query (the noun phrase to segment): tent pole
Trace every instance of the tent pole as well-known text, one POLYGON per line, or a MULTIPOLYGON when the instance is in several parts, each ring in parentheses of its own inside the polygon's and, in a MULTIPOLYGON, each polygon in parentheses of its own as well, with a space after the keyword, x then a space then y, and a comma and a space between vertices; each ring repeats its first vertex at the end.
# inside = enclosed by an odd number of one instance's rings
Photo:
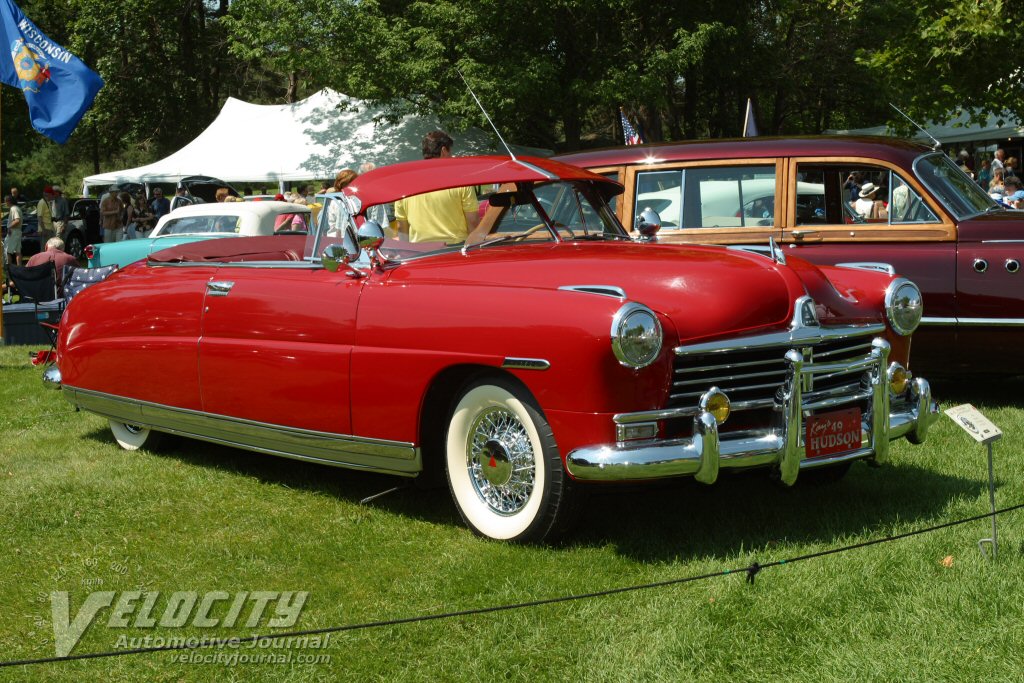
POLYGON ((285 193, 286 189, 285 181, 283 180, 279 180, 279 192, 283 194, 285 193))
MULTIPOLYGON (((6 277, 7 269, 7 258, 6 247, 0 247, 0 258, 4 259, 3 267, 0 271, 2 271, 4 280, 3 285, 6 286, 8 278, 6 277)), ((3 321, 3 298, 0 294, 0 346, 4 346, 3 321)), ((0 115, 0 149, 2 149, 2 115, 0 115)), ((0 175, 0 196, 3 196, 2 187, 2 175, 0 175)), ((0 168, 2 168, 2 153, 0 153, 0 168)), ((0 112, 2 112, 2 105, 0 105, 0 112)), ((0 97, 0 103, 2 103, 2 97, 0 97)))

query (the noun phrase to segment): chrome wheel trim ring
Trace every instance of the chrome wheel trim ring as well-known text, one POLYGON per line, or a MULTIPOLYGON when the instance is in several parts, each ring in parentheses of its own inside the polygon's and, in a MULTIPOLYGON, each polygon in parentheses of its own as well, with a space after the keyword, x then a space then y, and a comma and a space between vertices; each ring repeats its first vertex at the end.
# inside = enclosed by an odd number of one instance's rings
POLYGON ((493 513, 503 516, 515 515, 525 507, 534 490, 536 458, 527 429, 514 413, 503 407, 491 407, 481 412, 474 420, 469 431, 467 447, 467 468, 470 480, 477 496, 493 513))

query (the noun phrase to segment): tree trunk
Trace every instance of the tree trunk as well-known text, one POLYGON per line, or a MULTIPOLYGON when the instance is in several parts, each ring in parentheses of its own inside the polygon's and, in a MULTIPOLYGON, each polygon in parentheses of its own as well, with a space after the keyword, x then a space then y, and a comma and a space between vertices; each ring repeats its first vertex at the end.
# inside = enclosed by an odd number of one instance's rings
POLYGON ((297 100, 298 80, 298 73, 293 70, 288 75, 288 84, 285 98, 287 104, 295 103, 297 100))

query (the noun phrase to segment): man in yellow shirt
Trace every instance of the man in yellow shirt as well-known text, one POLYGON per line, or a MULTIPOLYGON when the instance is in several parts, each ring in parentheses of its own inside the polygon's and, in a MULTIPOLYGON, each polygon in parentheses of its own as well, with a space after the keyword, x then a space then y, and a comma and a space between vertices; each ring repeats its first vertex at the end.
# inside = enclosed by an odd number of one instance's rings
POLYGON ((52 187, 46 186, 43 191, 43 198, 38 201, 36 213, 38 221, 38 232, 41 250, 49 239, 55 236, 53 222, 53 218, 51 202, 53 201, 54 195, 52 187))
MULTIPOLYGON (((416 195, 395 202, 395 215, 399 237, 413 242, 440 241, 450 244, 466 243, 470 244, 482 241, 485 235, 475 233, 479 228, 478 202, 472 187, 460 187, 416 195)), ((425 136, 422 143, 424 159, 451 157, 452 138, 442 131, 433 131, 425 136)))

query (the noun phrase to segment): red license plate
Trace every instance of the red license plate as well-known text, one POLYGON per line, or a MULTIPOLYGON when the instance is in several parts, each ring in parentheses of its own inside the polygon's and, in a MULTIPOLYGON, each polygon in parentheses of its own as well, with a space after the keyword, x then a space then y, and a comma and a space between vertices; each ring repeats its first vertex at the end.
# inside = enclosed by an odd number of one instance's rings
POLYGON ((805 427, 805 450, 807 458, 817 458, 856 450, 861 447, 861 412, 858 407, 844 410, 815 415, 808 418, 805 427))

